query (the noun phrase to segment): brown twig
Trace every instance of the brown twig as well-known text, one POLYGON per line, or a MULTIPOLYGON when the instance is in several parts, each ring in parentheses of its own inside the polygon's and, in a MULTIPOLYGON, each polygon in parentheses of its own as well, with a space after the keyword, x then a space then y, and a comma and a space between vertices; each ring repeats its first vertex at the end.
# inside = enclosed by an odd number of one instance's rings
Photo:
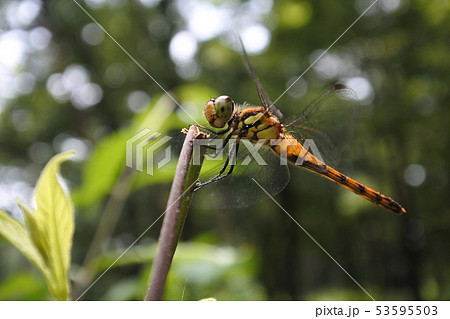
MULTIPOLYGON (((186 136, 180 155, 170 193, 158 243, 158 249, 154 261, 152 273, 148 290, 146 295, 145 300, 162 300, 167 277, 171 264, 184 224, 189 209, 193 194, 192 189, 200 173, 201 165, 191 165, 193 150, 193 144, 195 139, 207 138, 204 134, 199 132, 197 126, 191 126, 186 136)), ((203 154, 201 154, 200 159, 203 159, 203 154)))

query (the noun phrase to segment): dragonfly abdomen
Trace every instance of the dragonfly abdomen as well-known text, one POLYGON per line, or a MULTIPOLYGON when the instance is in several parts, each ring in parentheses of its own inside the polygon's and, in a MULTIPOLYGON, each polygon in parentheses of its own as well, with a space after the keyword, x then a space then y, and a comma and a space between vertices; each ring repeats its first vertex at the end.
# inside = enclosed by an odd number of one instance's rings
POLYGON ((287 161, 294 165, 298 166, 302 166, 305 161, 313 163, 315 166, 319 167, 325 166, 325 163, 323 162, 315 156, 305 147, 296 139, 288 133, 283 133, 280 137, 277 142, 271 146, 272 150, 279 156, 284 158, 285 157, 287 161))
POLYGON ((305 162, 302 166, 329 179, 346 188, 350 190, 360 196, 374 203, 379 206, 392 211, 395 213, 400 214, 406 213, 406 210, 398 203, 389 197, 382 194, 339 172, 328 165, 317 167, 317 165, 311 163, 305 162))
POLYGON ((338 184, 350 190, 360 196, 374 203, 379 206, 400 214, 406 213, 406 210, 398 203, 389 197, 382 194, 343 174, 331 167, 327 165, 316 157, 310 152, 297 140, 288 133, 286 133, 282 139, 282 142, 278 145, 271 147, 278 155, 283 154, 283 149, 287 154, 287 159, 290 163, 307 169, 325 177, 338 184))

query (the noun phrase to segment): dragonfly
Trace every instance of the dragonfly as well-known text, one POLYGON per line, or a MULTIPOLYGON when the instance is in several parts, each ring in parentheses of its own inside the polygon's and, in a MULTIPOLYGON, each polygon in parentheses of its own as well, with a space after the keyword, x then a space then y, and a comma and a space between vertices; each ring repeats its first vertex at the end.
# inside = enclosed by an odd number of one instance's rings
MULTIPOLYGON (((203 174, 207 179, 197 183, 194 192, 212 184, 223 184, 223 192, 231 191, 237 194, 237 206, 246 206, 246 203, 257 197, 255 189, 247 192, 250 181, 225 183, 225 179, 230 181, 233 174, 242 177, 243 171, 247 170, 247 176, 254 176, 255 180, 265 180, 264 189, 273 195, 278 193, 288 184, 289 174, 286 163, 302 168, 326 178, 377 205, 398 214, 403 214, 407 211, 396 201, 338 171, 329 164, 337 160, 344 145, 348 143, 357 117, 359 103, 355 91, 342 84, 335 84, 301 113, 285 120, 282 113, 271 100, 260 82, 243 46, 242 45, 244 59, 261 102, 261 107, 247 104, 237 105, 230 96, 224 95, 208 100, 204 108, 204 115, 211 128, 199 124, 199 127, 213 135, 210 141, 214 142, 214 146, 207 146, 209 149, 206 155, 212 158, 224 153, 226 145, 230 147, 224 161, 209 169, 208 173, 203 174), (239 151, 241 144, 252 145, 270 162, 267 167, 244 165, 249 153, 248 148, 240 154, 239 151), (240 189, 235 188, 239 185, 240 189)), ((205 201, 211 195, 210 201, 214 203, 218 196, 214 197, 211 192, 204 192, 205 201)), ((222 202, 233 207, 233 198, 229 197, 227 201, 222 202)), ((217 195, 228 197, 219 191, 217 195)))

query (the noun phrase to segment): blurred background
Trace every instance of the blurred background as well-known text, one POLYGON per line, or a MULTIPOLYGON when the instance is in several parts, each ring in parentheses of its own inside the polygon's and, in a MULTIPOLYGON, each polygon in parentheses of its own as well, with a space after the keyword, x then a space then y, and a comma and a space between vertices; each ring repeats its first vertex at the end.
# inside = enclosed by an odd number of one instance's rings
MULTIPOLYGON (((89 0, 66 1, 4 0, 0 1, 0 207, 21 220, 16 197, 32 203, 32 191, 43 166, 54 154, 73 149, 77 154, 75 160, 63 165, 62 174, 71 191, 76 209, 76 230, 72 253, 73 299, 77 298, 141 233, 148 231, 82 298, 86 300, 142 300, 145 294, 162 218, 149 228, 164 211, 176 161, 151 176, 125 167, 125 142, 144 127, 172 136, 175 145, 184 138, 179 130, 194 122, 183 109, 204 125, 203 104, 212 97, 228 93, 238 102, 260 103, 241 57, 235 34, 239 32, 261 81, 273 101, 371 5, 371 0, 312 1, 272 0, 227 1, 89 0), (91 19, 95 19, 114 39, 114 41, 91 19), (183 106, 182 110, 160 87, 183 106)), ((400 202, 409 213, 400 217, 372 204, 318 176, 292 167, 290 184, 275 199, 377 300, 446 300, 450 299, 449 208, 450 44, 450 2, 437 0, 379 0, 276 104, 287 116, 298 113, 331 84, 341 81, 356 91, 361 102, 361 117, 352 141, 336 168, 400 202)), ((166 291, 167 300, 196 300, 209 297, 225 300, 371 300, 361 289, 271 200, 245 208, 206 210, 191 207, 169 276, 166 291)), ((0 300, 51 300, 42 277, 17 250, 0 237, 0 300)))

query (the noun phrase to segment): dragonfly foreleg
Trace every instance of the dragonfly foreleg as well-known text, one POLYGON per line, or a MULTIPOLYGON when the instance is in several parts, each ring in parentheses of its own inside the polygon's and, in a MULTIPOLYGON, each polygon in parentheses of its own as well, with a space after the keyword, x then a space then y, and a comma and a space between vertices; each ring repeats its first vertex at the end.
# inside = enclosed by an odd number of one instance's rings
MULTIPOLYGON (((225 139, 221 139, 222 143, 220 146, 216 147, 208 145, 206 145, 204 146, 210 149, 214 149, 216 151, 212 154, 208 153, 204 153, 211 158, 217 158, 217 157, 222 151, 228 143, 232 136, 232 134, 229 134, 225 139)), ((214 140, 216 139, 212 139, 210 140, 214 140)))
POLYGON ((230 159, 234 156, 236 156, 239 148, 239 144, 237 141, 230 150, 230 151, 224 164, 219 173, 206 182, 199 184, 194 188, 194 192, 205 186, 214 182, 216 182, 232 174, 234 168, 236 164, 236 162, 234 158, 230 164, 230 159), (224 175, 222 175, 225 171, 228 166, 229 164, 230 166, 228 172, 224 175))
POLYGON ((196 124, 197 126, 198 127, 209 132, 210 133, 214 134, 218 136, 224 134, 229 131, 229 125, 228 123, 226 129, 219 131, 215 131, 209 128, 202 125, 196 124))

